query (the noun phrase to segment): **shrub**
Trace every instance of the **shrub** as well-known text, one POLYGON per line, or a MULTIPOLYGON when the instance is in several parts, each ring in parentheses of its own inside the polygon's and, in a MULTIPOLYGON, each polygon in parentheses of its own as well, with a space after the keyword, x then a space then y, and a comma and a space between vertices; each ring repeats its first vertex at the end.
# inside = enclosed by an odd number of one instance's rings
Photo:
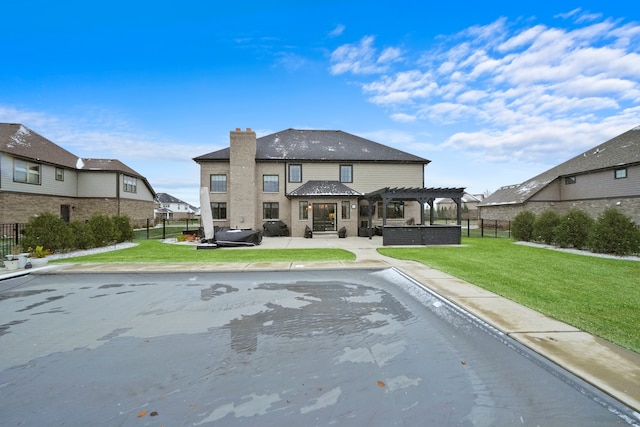
POLYGON ((536 217, 534 213, 529 211, 523 211, 516 215, 512 223, 512 235, 514 239, 522 241, 531 241, 533 238, 533 228, 536 217))
POLYGON ((580 250, 588 245, 589 234, 593 225, 594 221, 586 212, 578 209, 571 209, 568 213, 561 218, 557 228, 556 229, 556 243, 561 247, 573 247, 580 250))
POLYGON ((118 243, 128 241, 134 240, 135 234, 129 218, 129 217, 125 215, 119 216, 114 216, 113 219, 116 229, 118 233, 116 240, 118 243))
POLYGON ((89 220, 89 226, 95 240, 95 244, 98 248, 112 244, 117 241, 118 233, 114 220, 106 214, 98 213, 94 213, 89 220))
POLYGON ((24 236, 20 242, 23 249, 41 246, 45 249, 57 252, 67 250, 71 247, 71 237, 68 226, 60 217, 49 212, 44 212, 31 218, 25 227, 24 236))
POLYGON ((76 221, 72 221, 69 225, 71 232, 73 244, 73 249, 88 249, 96 247, 95 239, 90 225, 86 222, 76 221))
POLYGON ((607 208, 598 218, 592 228, 589 239, 591 249, 595 252, 612 254, 620 256, 628 255, 640 252, 640 231, 637 226, 631 219, 614 208, 607 208))
POLYGON ((546 210, 536 217, 533 227, 533 239, 540 242, 544 242, 546 244, 551 244, 555 242, 556 228, 560 222, 561 217, 556 211, 550 210, 546 210))

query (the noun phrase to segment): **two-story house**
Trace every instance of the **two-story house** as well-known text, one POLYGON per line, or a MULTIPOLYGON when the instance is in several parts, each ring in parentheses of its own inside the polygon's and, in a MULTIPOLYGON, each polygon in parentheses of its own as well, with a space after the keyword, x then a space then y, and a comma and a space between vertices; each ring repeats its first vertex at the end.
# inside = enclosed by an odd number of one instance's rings
POLYGON ((155 199, 156 207, 154 211, 154 218, 157 219, 180 220, 187 219, 191 219, 195 217, 197 208, 167 193, 157 193, 155 199))
POLYGON ((279 220, 288 225, 292 236, 303 236, 307 226, 317 233, 336 233, 344 226, 350 236, 357 235, 359 227, 382 225, 383 217, 389 225, 412 223, 421 218, 423 205, 416 201, 392 201, 387 204, 378 203, 372 218, 373 224, 369 224, 369 202, 362 196, 385 187, 424 188, 424 169, 429 160, 342 131, 326 130, 303 130, 289 129, 258 138, 251 129, 230 131, 230 147, 193 158, 200 166, 202 187, 208 188, 215 225, 233 228, 246 228, 261 229, 266 221, 279 220))
POLYGON ((482 219, 512 220, 519 212, 527 210, 537 213, 550 209, 564 215, 571 208, 581 209, 596 218, 607 207, 614 207, 640 224, 640 127, 636 127, 564 162, 520 184, 510 185, 502 187, 481 202, 478 206, 482 219))
POLYGON ((12 223, 25 222, 32 216, 44 211, 59 214, 64 221, 88 219, 96 212, 112 215, 128 215, 133 224, 144 224, 148 218, 152 218, 155 192, 144 177, 118 160, 112 159, 96 159, 80 158, 21 124, 0 123, 0 223, 12 223))

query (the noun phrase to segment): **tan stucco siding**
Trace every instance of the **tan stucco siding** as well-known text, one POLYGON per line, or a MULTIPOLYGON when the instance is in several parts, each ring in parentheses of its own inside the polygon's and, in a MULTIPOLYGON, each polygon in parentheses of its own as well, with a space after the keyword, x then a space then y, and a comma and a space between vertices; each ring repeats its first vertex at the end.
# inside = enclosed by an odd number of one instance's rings
POLYGON ((422 187, 424 183, 424 169, 422 164, 394 164, 339 162, 331 163, 301 163, 291 162, 295 164, 302 164, 302 183, 296 183, 286 182, 286 191, 291 192, 306 182, 316 180, 340 181, 340 165, 353 165, 353 182, 344 182, 345 185, 363 194, 381 189, 385 187, 422 187))
MULTIPOLYGON (((73 170, 63 168, 64 180, 60 181, 56 180, 56 165, 40 164, 40 184, 32 184, 14 181, 14 157, 3 153, 0 157, 0 169, 1 173, 0 188, 4 191, 8 191, 35 194, 52 195, 67 197, 75 197, 77 194, 77 173, 73 170)), ((38 164, 37 162, 30 161, 28 162, 38 164)))
POLYGON ((117 194, 117 178, 115 174, 99 172, 83 171, 81 174, 78 184, 78 197, 103 197, 114 198, 117 194))

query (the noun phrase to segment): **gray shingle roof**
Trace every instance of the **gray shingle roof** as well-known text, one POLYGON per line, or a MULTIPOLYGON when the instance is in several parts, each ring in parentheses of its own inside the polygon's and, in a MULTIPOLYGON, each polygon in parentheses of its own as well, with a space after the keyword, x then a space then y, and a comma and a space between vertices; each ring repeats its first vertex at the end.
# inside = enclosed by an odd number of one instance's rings
POLYGON ((577 175, 591 171, 610 169, 635 164, 640 164, 640 126, 628 131, 601 144, 575 157, 520 184, 506 186, 502 187, 481 202, 478 206, 486 206, 506 204, 522 204, 557 178, 572 175, 577 175))
POLYGON ((319 181, 313 180, 307 182, 288 194, 288 196, 303 197, 326 196, 361 196, 362 194, 352 189, 338 181, 319 181))
POLYGON ((117 159, 98 159, 80 158, 21 124, 0 123, 0 152, 5 152, 15 156, 40 162, 80 170, 113 171, 123 172, 133 176, 144 178, 140 174, 117 159))
POLYGON ((24 126, 20 124, 0 123, 0 151, 5 152, 23 158, 66 167, 75 169, 78 157, 24 126))
MULTIPOLYGON (((342 131, 328 130, 304 130, 288 129, 257 139, 256 161, 278 160, 297 161, 343 161, 356 162, 360 161, 369 162, 429 163, 429 160, 342 131)), ((230 149, 226 148, 194 158, 195 161, 218 160, 229 160, 230 149)))

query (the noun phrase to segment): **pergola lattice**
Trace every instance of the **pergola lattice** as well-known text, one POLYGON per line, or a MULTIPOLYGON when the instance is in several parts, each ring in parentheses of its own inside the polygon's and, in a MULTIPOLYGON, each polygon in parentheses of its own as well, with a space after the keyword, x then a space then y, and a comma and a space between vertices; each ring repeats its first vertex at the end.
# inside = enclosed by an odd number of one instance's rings
MULTIPOLYGON (((446 198, 451 199, 456 203, 457 209, 457 224, 461 226, 461 200, 463 196, 465 188, 394 188, 386 187, 366 194, 362 197, 367 200, 370 206, 369 211, 369 224, 372 224, 373 209, 371 208, 371 204, 382 200, 383 206, 383 226, 386 225, 386 217, 387 205, 392 201, 418 201, 422 207, 426 202, 430 207, 430 213, 429 224, 432 225, 434 218, 434 200, 441 198, 446 198)), ((424 209, 420 209, 420 223, 424 225, 424 209)))

